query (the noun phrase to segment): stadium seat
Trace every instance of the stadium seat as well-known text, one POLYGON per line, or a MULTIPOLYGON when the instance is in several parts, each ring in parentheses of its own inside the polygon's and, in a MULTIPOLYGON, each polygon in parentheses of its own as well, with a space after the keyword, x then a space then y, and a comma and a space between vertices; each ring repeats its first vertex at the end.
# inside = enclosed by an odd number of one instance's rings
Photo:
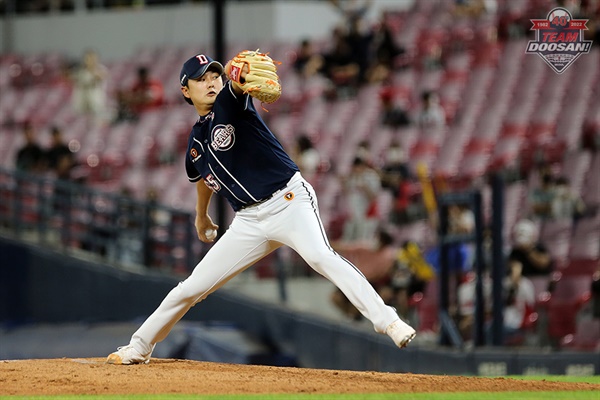
POLYGON ((494 148, 490 162, 490 168, 493 170, 499 170, 508 167, 512 167, 516 166, 516 161, 518 160, 523 142, 522 138, 518 136, 508 137, 500 138, 494 148))
POLYGON ((600 269, 600 258, 592 259, 594 258, 571 258, 568 262, 564 269, 561 270, 563 276, 591 276, 596 271, 600 269))
POLYGON ((593 210, 596 210, 600 208, 600 184, 598 184, 598 171, 600 171, 600 152, 596 152, 593 157, 588 170, 584 178, 583 186, 580 192, 583 200, 587 207, 593 210))
POLYGON ((549 290, 551 289, 550 285, 552 281, 552 277, 546 276, 532 276, 528 278, 533 284, 535 293, 536 303, 543 303, 548 300, 550 295, 549 290))
POLYGON ((597 213, 595 216, 580 218, 574 228, 572 236, 570 238, 569 256, 574 259, 600 259, 600 213, 597 213))
POLYGON ((439 302, 438 298, 439 286, 437 279, 434 279, 428 283, 424 293, 419 292, 415 293, 409 300, 409 304, 411 308, 414 308, 418 322, 416 329, 419 332, 438 332, 439 326, 438 312, 439 302))
POLYGON ((582 305, 589 301, 592 276, 563 276, 556 284, 550 298, 544 306, 547 314, 548 322, 548 335, 552 343, 556 345, 560 344, 560 340, 567 335, 576 333, 577 312, 581 309, 582 305))
POLYGON ((573 229, 573 223, 571 218, 553 220, 553 219, 544 220, 541 226, 540 233, 540 241, 544 244, 555 263, 563 263, 568 259, 570 242, 573 229))
POLYGON ((584 180, 590 168, 592 161, 592 155, 590 151, 580 150, 568 152, 564 157, 561 174, 569 179, 570 186, 574 193, 578 194, 582 193, 584 180))
POLYGON ((567 335, 561 339, 561 348, 570 350, 589 351, 600 351, 600 319, 596 318, 586 318, 584 319, 580 319, 577 323, 575 332, 567 335))

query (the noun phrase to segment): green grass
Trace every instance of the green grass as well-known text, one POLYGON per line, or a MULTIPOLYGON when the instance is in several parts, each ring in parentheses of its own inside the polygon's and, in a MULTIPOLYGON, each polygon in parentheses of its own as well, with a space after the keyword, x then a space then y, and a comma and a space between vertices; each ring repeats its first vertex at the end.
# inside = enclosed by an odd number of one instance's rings
MULTIPOLYGON (((556 375, 551 375, 549 376, 508 376, 507 378, 526 380, 542 380, 562 382, 583 382, 596 384, 600 384, 600 375, 592 376, 578 376, 556 375)), ((598 398, 600 399, 600 394, 598 398)))
MULTIPOLYGON (((93 400, 168 400, 172 399, 179 400, 240 400, 244 399, 257 400, 396 400, 537 400, 600 400, 600 391, 571 391, 569 392, 496 392, 492 393, 478 392, 394 394, 298 394, 292 395, 288 394, 268 395, 177 395, 173 394, 165 395, 104 395, 40 396, 0 396, 0 400, 20 400, 24 399, 41 400, 72 400, 76 399, 93 400)), ((551 375, 549 376, 512 376, 506 377, 511 379, 556 381, 561 382, 584 382, 596 384, 600 384, 600 376, 565 376, 551 375)))

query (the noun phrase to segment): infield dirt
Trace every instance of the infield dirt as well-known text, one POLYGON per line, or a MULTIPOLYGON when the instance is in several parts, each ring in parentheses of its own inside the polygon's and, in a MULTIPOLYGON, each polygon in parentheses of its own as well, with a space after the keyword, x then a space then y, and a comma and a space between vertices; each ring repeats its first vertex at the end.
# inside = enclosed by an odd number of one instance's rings
POLYGON ((525 381, 503 378, 488 378, 453 376, 423 375, 404 373, 365 372, 227 364, 171 359, 152 359, 150 364, 126 366, 108 365, 100 358, 74 359, 53 359, 0 361, 0 395, 149 394, 250 394, 273 393, 395 393, 468 392, 481 391, 490 392, 513 391, 600 391, 600 384, 543 381, 525 381))

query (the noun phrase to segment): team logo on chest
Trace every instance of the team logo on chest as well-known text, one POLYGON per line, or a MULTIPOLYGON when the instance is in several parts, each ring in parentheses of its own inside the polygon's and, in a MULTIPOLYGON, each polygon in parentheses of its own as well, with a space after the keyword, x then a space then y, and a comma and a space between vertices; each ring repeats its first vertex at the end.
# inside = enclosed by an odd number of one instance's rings
POLYGON ((234 133, 235 129, 231 124, 225 125, 219 124, 213 128, 211 135, 211 147, 216 151, 226 151, 230 149, 234 145, 235 137, 234 133))

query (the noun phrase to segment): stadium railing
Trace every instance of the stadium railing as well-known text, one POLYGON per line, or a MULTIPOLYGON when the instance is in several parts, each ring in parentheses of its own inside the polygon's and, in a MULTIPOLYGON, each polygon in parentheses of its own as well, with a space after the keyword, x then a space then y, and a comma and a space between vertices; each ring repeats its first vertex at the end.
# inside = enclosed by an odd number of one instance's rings
POLYGON ((143 266, 175 273, 188 273, 208 249, 208 245, 197 240, 192 215, 188 212, 167 207, 151 201, 139 201, 123 194, 103 192, 84 185, 43 176, 0 168, 0 231, 19 239, 30 241, 66 252, 81 252, 121 266, 143 266))

